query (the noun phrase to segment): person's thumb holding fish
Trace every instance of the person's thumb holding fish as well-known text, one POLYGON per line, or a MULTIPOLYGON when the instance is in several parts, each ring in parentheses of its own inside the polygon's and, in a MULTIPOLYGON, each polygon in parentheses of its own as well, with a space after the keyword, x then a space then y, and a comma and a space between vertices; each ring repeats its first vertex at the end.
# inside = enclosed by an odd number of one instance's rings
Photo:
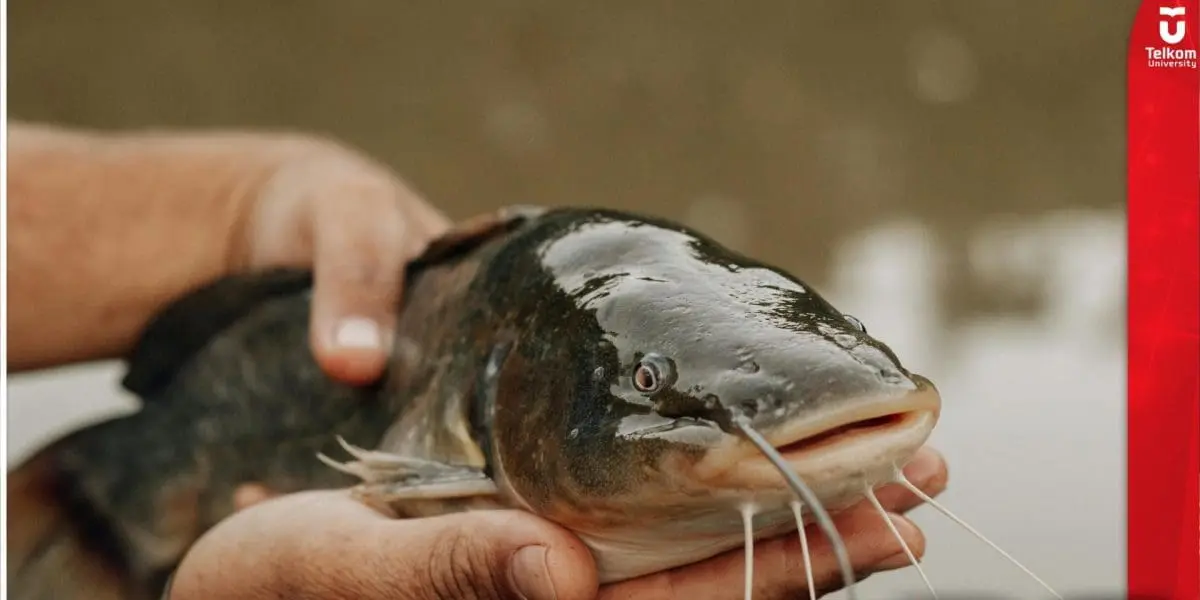
POLYGON ((287 495, 233 515, 197 542, 175 575, 168 598, 175 600, 220 598, 253 600, 262 598, 391 600, 421 598, 478 598, 548 600, 590 599, 596 596, 597 575, 589 551, 570 533, 530 514, 514 511, 483 511, 433 518, 392 520, 334 490, 287 495))

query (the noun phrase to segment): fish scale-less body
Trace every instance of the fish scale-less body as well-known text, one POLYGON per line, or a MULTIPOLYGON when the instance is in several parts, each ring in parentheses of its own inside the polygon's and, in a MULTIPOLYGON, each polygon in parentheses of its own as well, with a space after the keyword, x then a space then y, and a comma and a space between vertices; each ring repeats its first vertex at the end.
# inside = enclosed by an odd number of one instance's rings
MULTIPOLYGON (((84 580, 65 591, 66 582, 83 561, 96 561, 118 583, 114 598, 156 598, 164 581, 189 546, 206 530, 233 512, 233 491, 243 483, 260 483, 278 493, 349 486, 357 480, 316 460, 317 453, 337 454, 337 435, 366 447, 377 444, 415 398, 396 389, 395 377, 365 389, 344 385, 325 377, 309 351, 310 275, 299 271, 277 271, 223 280, 192 297, 204 297, 203 305, 177 305, 150 327, 125 382, 144 402, 138 413, 90 426, 54 443, 18 469, 37 476, 30 484, 52 489, 52 498, 30 516, 61 519, 62 533, 9 556, 10 593, 19 600, 67 600, 91 598, 97 591, 84 580), (206 341, 190 355, 174 357, 171 352, 190 339, 174 336, 201 336, 206 341), (246 286, 271 287, 271 293, 246 303, 246 286), (65 554, 56 550, 67 540, 79 541, 86 552, 65 554), (67 514, 45 514, 54 506, 67 506, 67 514), (227 303, 233 312, 211 309, 227 303)), ((412 362, 411 347, 422 355, 442 350, 443 340, 455 338, 438 326, 451 320, 450 313, 468 310, 461 297, 475 267, 450 260, 439 269, 427 269, 410 277, 399 356, 412 362), (471 273, 456 277, 455 269, 471 273)), ((429 361, 405 371, 405 379, 427 384, 446 361, 429 361)), ((19 542, 25 530, 18 521, 8 539, 19 542)), ((467 374, 442 372, 442 377, 461 378, 467 374)))
POLYGON ((104 598, 137 600, 156 597, 166 576, 197 537, 233 511, 232 493, 243 483, 258 483, 276 492, 354 486, 355 495, 413 517, 469 508, 514 507, 537 513, 579 534, 596 556, 602 581, 616 581, 706 558, 742 543, 740 507, 752 499, 761 509, 755 524, 759 537, 793 529, 788 488, 731 428, 733 415, 745 417, 783 449, 845 426, 867 423, 860 432, 794 451, 797 469, 815 482, 822 500, 837 508, 861 497, 862 485, 881 482, 926 440, 940 405, 930 383, 902 369, 892 352, 797 280, 675 224, 607 210, 517 210, 468 222, 440 240, 410 266, 389 369, 380 384, 359 389, 332 382, 317 367, 308 349, 309 277, 303 272, 283 271, 226 278, 175 303, 150 325, 131 361, 125 384, 145 401, 140 412, 78 431, 54 443, 8 476, 15 493, 46 501, 27 503, 30 518, 10 531, 10 594, 16 600, 104 598), (346 455, 337 438, 364 450, 343 466, 330 458, 346 455))
MULTIPOLYGON (((295 325, 308 316, 308 298, 300 294, 267 302, 214 340, 211 346, 187 363, 166 386, 144 395, 140 412, 86 428, 50 446, 46 472, 79 507, 76 513, 93 512, 96 525, 77 533, 96 548, 95 557, 126 578, 128 598, 150 598, 190 544, 205 530, 233 512, 233 492, 241 483, 260 482, 280 491, 346 486, 353 480, 313 460, 314 453, 337 448, 330 431, 368 443, 379 440, 390 415, 382 399, 371 392, 339 386, 324 378, 306 350, 306 330, 295 325)), ((22 577, 28 566, 12 563, 22 557, 9 555, 10 589, 14 598, 88 598, 86 586, 76 596, 44 595, 34 592, 42 583, 22 577)), ((45 558, 34 551, 24 559, 34 563, 45 558)))

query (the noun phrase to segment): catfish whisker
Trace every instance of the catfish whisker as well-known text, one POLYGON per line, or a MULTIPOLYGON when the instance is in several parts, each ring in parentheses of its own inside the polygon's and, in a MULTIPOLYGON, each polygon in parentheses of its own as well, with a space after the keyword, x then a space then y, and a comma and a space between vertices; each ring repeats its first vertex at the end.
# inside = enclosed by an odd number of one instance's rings
POLYGON ((745 540, 745 567, 744 600, 752 600, 753 594, 754 562, 754 551, 753 518, 755 511, 753 504, 744 504, 741 510, 745 540))
POLYGON ((936 600, 938 596, 930 581, 906 542, 903 538, 895 525, 878 499, 870 485, 865 486, 865 495, 870 502, 883 519, 886 524, 893 535, 899 543, 903 551, 924 582, 932 597, 936 600))
POLYGON ((848 600, 857 600, 853 568, 844 541, 832 519, 813 492, 793 470, 789 468, 786 462, 776 449, 769 444, 764 437, 751 427, 749 420, 745 415, 735 415, 732 419, 733 424, 751 441, 782 475, 791 489, 811 510, 818 525, 829 539, 840 568, 848 600))
POLYGON ((802 516, 802 504, 799 502, 792 502, 791 506, 797 525, 805 571, 810 600, 816 600, 816 593, 811 558, 807 541, 807 537, 802 516))
POLYGON ((1018 568, 1022 570, 1056 598, 1062 600, 1062 596, 1044 581, 1021 563, 981 533, 932 498, 908 480, 898 466, 895 470, 895 482, 901 484, 919 498, 962 527, 989 546, 1018 568))

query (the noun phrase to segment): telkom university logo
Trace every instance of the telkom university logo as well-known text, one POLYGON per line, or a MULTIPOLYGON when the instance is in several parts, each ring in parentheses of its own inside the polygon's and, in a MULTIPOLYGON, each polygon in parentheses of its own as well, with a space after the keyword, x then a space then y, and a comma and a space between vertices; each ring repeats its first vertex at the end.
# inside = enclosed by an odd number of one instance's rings
POLYGON ((1187 35, 1186 26, 1186 7, 1180 6, 1160 6, 1158 10, 1159 17, 1158 28, 1159 37, 1165 45, 1157 47, 1151 46, 1145 46, 1147 62, 1148 66, 1158 68, 1197 68, 1197 48, 1175 47, 1185 40, 1187 35))
POLYGON ((1186 11, 1185 7, 1180 6, 1178 7, 1159 7, 1159 15, 1168 18, 1160 20, 1158 29, 1160 38, 1166 43, 1170 45, 1174 45, 1180 43, 1184 38, 1186 34, 1186 23, 1185 19, 1186 11))

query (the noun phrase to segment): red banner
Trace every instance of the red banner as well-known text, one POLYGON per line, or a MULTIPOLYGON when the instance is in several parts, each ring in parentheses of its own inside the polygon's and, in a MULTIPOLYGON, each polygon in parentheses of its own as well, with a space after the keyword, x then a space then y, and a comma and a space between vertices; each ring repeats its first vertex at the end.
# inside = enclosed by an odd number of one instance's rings
POLYGON ((1128 588, 1130 597, 1200 600, 1200 383, 1200 72, 1197 68, 1197 41, 1200 37, 1200 0, 1143 1, 1134 21, 1127 55, 1128 199, 1128 550, 1128 588))

